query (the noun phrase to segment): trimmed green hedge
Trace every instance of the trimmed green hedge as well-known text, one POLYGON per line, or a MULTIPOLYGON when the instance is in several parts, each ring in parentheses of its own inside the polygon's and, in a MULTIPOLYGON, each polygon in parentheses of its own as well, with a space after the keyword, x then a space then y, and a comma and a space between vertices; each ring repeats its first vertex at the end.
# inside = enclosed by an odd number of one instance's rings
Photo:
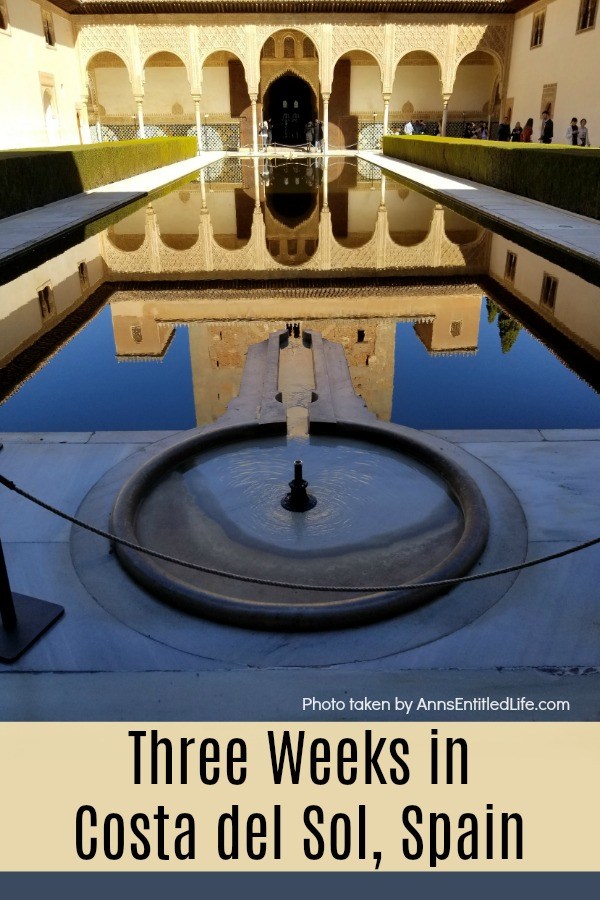
POLYGON ((600 219, 600 150, 559 145, 528 144, 421 136, 400 136, 390 135, 383 138, 383 151, 385 155, 484 184, 593 218, 600 219))
POLYGON ((0 152, 0 218, 44 205, 113 182, 195 156, 197 152, 197 138, 192 137, 159 138, 63 147, 7 151, 0 152))

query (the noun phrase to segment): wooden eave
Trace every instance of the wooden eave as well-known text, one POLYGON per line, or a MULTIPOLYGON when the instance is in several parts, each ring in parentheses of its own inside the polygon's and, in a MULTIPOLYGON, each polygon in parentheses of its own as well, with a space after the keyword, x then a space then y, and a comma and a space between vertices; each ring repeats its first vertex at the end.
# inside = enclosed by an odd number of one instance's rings
POLYGON ((55 5, 71 15, 110 15, 186 14, 277 13, 334 13, 413 14, 483 14, 514 13, 532 4, 537 0, 50 0, 55 5))

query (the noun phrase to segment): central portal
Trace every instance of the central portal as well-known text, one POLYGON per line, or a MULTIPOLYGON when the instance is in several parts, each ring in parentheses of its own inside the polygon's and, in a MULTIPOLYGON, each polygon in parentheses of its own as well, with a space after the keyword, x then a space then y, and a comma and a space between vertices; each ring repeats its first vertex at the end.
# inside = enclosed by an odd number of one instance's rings
POLYGON ((295 75, 285 74, 275 79, 270 85, 265 93, 263 103, 263 118, 271 123, 273 142, 287 146, 302 145, 306 142, 306 126, 309 121, 313 121, 317 115, 315 95, 307 82, 295 75))

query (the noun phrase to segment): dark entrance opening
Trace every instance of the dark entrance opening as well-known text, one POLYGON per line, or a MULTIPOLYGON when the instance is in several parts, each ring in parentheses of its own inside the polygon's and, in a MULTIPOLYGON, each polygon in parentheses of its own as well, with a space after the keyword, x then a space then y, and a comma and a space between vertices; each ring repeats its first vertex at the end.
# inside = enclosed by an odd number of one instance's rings
POLYGON ((295 75, 282 75, 271 84, 264 95, 263 106, 263 117, 267 120, 271 120, 274 143, 290 146, 305 144, 305 125, 317 115, 316 111, 313 91, 307 82, 295 75))

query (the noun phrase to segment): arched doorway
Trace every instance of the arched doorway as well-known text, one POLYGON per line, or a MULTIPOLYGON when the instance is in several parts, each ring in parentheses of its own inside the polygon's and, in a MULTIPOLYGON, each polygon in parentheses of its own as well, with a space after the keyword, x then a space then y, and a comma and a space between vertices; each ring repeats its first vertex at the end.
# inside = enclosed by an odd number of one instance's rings
POLYGON ((128 69, 124 61, 117 55, 108 51, 101 51, 90 59, 87 65, 88 89, 88 116, 90 125, 93 129, 92 136, 99 141, 132 139, 138 136, 138 126, 135 103, 128 69))
POLYGON ((437 58, 428 52, 418 50, 410 52, 402 57, 396 67, 392 94, 390 102, 389 131, 401 132, 409 119, 422 121, 425 126, 425 133, 434 134, 434 127, 442 118, 443 103, 441 89, 441 69, 437 58))
POLYGON ((448 104, 448 120, 447 135, 463 137, 465 133, 465 124, 471 122, 477 124, 483 122, 491 126, 492 134, 495 135, 498 122, 500 101, 498 88, 501 78, 501 73, 498 61, 492 54, 485 51, 475 51, 466 55, 458 64, 452 95, 448 104))
POLYGON ((154 53, 145 60, 143 69, 144 82, 143 114, 145 123, 144 132, 146 137, 159 137, 176 135, 185 136, 195 119, 194 106, 187 69, 182 59, 171 51, 160 51, 154 53))
POLYGON ((305 127, 307 122, 313 120, 317 114, 316 109, 316 99, 310 85, 297 75, 286 73, 275 79, 270 85, 265 93, 263 100, 263 117, 272 124, 273 139, 274 143, 290 146, 303 144, 305 140, 305 127))
POLYGON ((252 145, 252 113, 244 66, 239 58, 229 51, 219 50, 207 55, 202 65, 202 80, 203 86, 201 103, 203 120, 203 146, 205 150, 234 150, 241 146, 252 145))
POLYGON ((43 103, 44 119, 49 142, 51 146, 59 142, 59 132, 58 121, 53 96, 49 89, 45 89, 43 96, 43 103))

